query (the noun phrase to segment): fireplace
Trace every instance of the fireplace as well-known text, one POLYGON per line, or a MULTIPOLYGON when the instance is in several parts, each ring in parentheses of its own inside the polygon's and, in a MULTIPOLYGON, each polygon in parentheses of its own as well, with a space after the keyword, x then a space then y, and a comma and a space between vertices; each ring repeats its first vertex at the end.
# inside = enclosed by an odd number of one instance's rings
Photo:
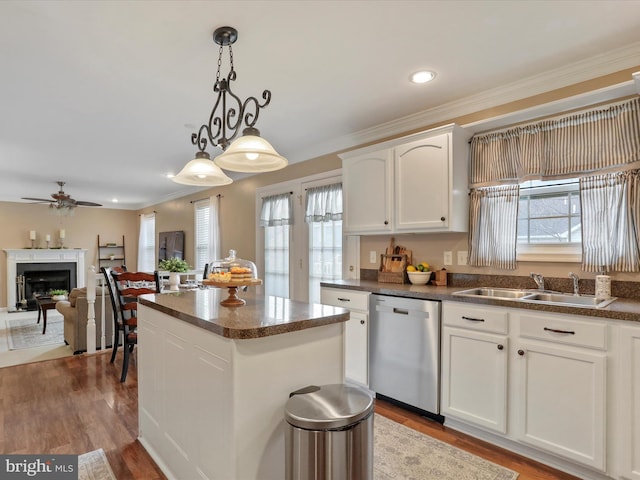
POLYGON ((69 291, 75 287, 84 287, 86 278, 85 263, 86 249, 4 249, 7 256, 7 308, 10 312, 22 309, 33 308, 34 304, 25 306, 19 301, 21 297, 18 282, 19 275, 23 275, 25 296, 24 297, 27 301, 31 300, 34 293, 46 293, 51 289, 65 289, 69 291))
POLYGON ((21 286, 19 281, 16 285, 17 290, 16 293, 18 300, 15 306, 19 310, 36 310, 37 306, 33 295, 46 295, 51 289, 63 289, 69 291, 77 286, 76 271, 76 264, 72 262, 62 263, 19 263, 16 267, 17 279, 21 277, 24 282, 24 297, 22 297, 20 290, 21 286), (25 299, 20 303, 21 297, 25 299))

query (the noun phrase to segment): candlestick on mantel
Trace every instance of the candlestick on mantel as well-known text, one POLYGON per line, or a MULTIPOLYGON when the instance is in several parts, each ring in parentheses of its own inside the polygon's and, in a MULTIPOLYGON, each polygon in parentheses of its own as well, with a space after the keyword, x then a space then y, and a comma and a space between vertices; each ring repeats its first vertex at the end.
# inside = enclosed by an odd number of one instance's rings
POLYGON ((32 230, 29 232, 29 236, 30 240, 36 240, 36 231, 32 230))
POLYGON ((60 229, 59 234, 60 239, 64 239, 66 234, 65 231, 65 229, 60 229))

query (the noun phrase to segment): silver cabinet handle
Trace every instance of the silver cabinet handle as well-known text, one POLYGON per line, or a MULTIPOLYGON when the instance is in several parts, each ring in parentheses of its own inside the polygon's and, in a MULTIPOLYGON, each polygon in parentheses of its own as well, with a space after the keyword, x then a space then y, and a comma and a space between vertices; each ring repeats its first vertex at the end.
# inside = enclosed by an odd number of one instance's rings
POLYGON ((342 298, 338 297, 337 299, 340 301, 345 302, 350 302, 350 299, 346 298, 342 298))
POLYGON ((485 320, 481 318, 476 318, 464 316, 462 316, 462 319, 475 322, 484 322, 485 320))

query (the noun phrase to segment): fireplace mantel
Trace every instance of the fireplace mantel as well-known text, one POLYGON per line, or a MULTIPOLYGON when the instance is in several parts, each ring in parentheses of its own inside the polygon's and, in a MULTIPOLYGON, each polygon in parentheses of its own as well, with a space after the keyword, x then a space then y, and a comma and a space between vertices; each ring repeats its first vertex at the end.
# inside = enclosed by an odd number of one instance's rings
POLYGON ((16 278, 17 272, 16 265, 20 263, 76 263, 76 271, 77 287, 84 287, 86 275, 85 268, 85 256, 88 249, 4 249, 7 257, 7 307, 8 311, 15 311, 17 299, 16 284, 16 278))

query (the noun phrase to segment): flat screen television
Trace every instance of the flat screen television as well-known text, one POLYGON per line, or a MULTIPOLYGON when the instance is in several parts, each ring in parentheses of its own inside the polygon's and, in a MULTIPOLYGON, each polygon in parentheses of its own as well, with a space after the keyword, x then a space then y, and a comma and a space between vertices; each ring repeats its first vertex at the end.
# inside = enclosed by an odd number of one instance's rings
POLYGON ((169 232, 159 232, 159 246, 158 261, 171 258, 175 258, 184 259, 184 231, 173 231, 169 232))

